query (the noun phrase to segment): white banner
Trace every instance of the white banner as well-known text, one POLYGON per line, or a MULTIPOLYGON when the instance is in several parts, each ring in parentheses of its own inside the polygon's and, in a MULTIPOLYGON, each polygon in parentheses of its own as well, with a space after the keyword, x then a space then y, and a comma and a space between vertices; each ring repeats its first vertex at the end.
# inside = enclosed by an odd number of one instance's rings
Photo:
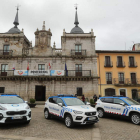
POLYGON ((29 70, 28 75, 31 76, 38 76, 45 75, 50 76, 50 71, 48 70, 29 70))
POLYGON ((26 70, 14 70, 14 75, 17 76, 27 76, 28 75, 28 71, 26 70))
POLYGON ((64 76, 64 70, 51 70, 51 76, 64 76))

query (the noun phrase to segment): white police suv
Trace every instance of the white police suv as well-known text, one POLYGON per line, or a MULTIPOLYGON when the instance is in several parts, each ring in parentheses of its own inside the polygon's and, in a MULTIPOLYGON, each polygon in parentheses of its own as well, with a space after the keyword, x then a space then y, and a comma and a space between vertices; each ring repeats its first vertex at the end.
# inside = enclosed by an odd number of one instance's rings
POLYGON ((114 115, 124 116, 130 119, 131 119, 132 123, 136 124, 140 124, 140 104, 134 100, 127 97, 117 96, 112 96, 110 97, 101 97, 97 100, 95 108, 97 109, 99 116, 100 117, 102 118, 103 117, 107 114, 114 115))
POLYGON ((28 124, 30 122, 31 118, 31 110, 27 103, 19 96, 15 94, 0 94, 0 123, 12 123, 23 122, 28 124))
POLYGON ((98 122, 98 114, 95 108, 91 107, 90 105, 86 105, 79 99, 75 97, 72 96, 74 95, 65 95, 61 94, 61 95, 49 97, 47 101, 45 102, 44 115, 46 119, 48 119, 52 116, 55 116, 64 120, 65 121, 65 125, 70 128, 74 126, 74 124, 82 124, 80 125, 89 124, 93 124, 97 122, 98 122))

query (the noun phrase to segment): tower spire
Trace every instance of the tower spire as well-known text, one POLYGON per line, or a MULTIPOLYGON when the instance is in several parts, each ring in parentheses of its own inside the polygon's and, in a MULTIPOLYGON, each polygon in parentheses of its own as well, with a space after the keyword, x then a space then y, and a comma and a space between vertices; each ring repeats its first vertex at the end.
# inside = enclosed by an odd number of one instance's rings
POLYGON ((43 21, 42 31, 43 30, 45 30, 45 21, 43 21))
POLYGON ((76 27, 77 27, 79 23, 78 20, 77 9, 77 5, 76 3, 75 10, 76 8, 75 20, 74 25, 75 23, 76 27))
POLYGON ((19 25, 18 16, 19 4, 17 7, 17 11, 14 22, 12 23, 16 26, 13 28, 17 28, 17 25, 19 25))

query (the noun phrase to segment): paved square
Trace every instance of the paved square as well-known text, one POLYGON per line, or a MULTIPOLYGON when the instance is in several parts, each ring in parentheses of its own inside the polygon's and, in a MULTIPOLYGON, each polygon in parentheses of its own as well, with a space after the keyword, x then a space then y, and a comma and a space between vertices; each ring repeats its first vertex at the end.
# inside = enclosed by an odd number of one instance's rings
POLYGON ((89 126, 76 126, 76 127, 72 129, 66 128, 66 127, 63 121, 57 120, 56 119, 46 120, 44 117, 44 111, 43 113, 44 106, 40 105, 41 106, 36 106, 36 108, 32 108, 32 119, 29 125, 20 124, 12 125, 8 125, 0 127, 0 135, 10 135, 27 137, 31 137, 44 138, 54 140, 64 140, 62 139, 71 140, 91 140, 92 138, 92 128, 97 127, 95 123, 95 126, 87 125, 89 126))
POLYGON ((115 117, 107 117, 105 118, 100 118, 99 127, 101 135, 102 140, 140 140, 140 125, 136 125, 132 123, 128 120, 115 117))
POLYGON ((140 125, 135 125, 133 124, 129 121, 122 119, 114 117, 112 117, 100 118, 100 119, 99 123, 94 125, 94 126, 89 125, 85 126, 76 126, 76 127, 72 129, 66 128, 64 122, 56 119, 46 120, 44 117, 44 111, 43 113, 44 106, 40 105, 35 108, 32 108, 32 119, 29 125, 21 124, 0 126, 0 140, 24 140, 24 138, 27 140, 64 140, 100 140, 100 134, 102 140, 140 140, 140 125), (11 138, 6 138, 6 136, 8 136, 11 138), (9 136, 13 136, 12 138, 9 136))

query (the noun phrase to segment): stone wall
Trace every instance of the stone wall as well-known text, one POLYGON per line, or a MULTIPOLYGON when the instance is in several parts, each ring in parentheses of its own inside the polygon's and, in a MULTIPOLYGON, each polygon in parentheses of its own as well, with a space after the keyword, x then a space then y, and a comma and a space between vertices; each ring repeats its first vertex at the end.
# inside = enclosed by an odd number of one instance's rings
POLYGON ((53 96, 59 94, 73 94, 75 95, 77 91, 77 87, 82 87, 83 89, 83 93, 85 96, 86 97, 90 99, 91 97, 92 99, 94 94, 98 95, 98 84, 97 80, 89 81, 53 81, 55 80, 49 81, 30 81, 26 80, 20 81, 22 80, 18 80, 16 81, 0 81, 0 87, 5 87, 5 93, 15 93, 19 95, 26 100, 30 99, 31 98, 35 98, 35 86, 45 86, 46 88, 46 99, 51 96, 53 96))

